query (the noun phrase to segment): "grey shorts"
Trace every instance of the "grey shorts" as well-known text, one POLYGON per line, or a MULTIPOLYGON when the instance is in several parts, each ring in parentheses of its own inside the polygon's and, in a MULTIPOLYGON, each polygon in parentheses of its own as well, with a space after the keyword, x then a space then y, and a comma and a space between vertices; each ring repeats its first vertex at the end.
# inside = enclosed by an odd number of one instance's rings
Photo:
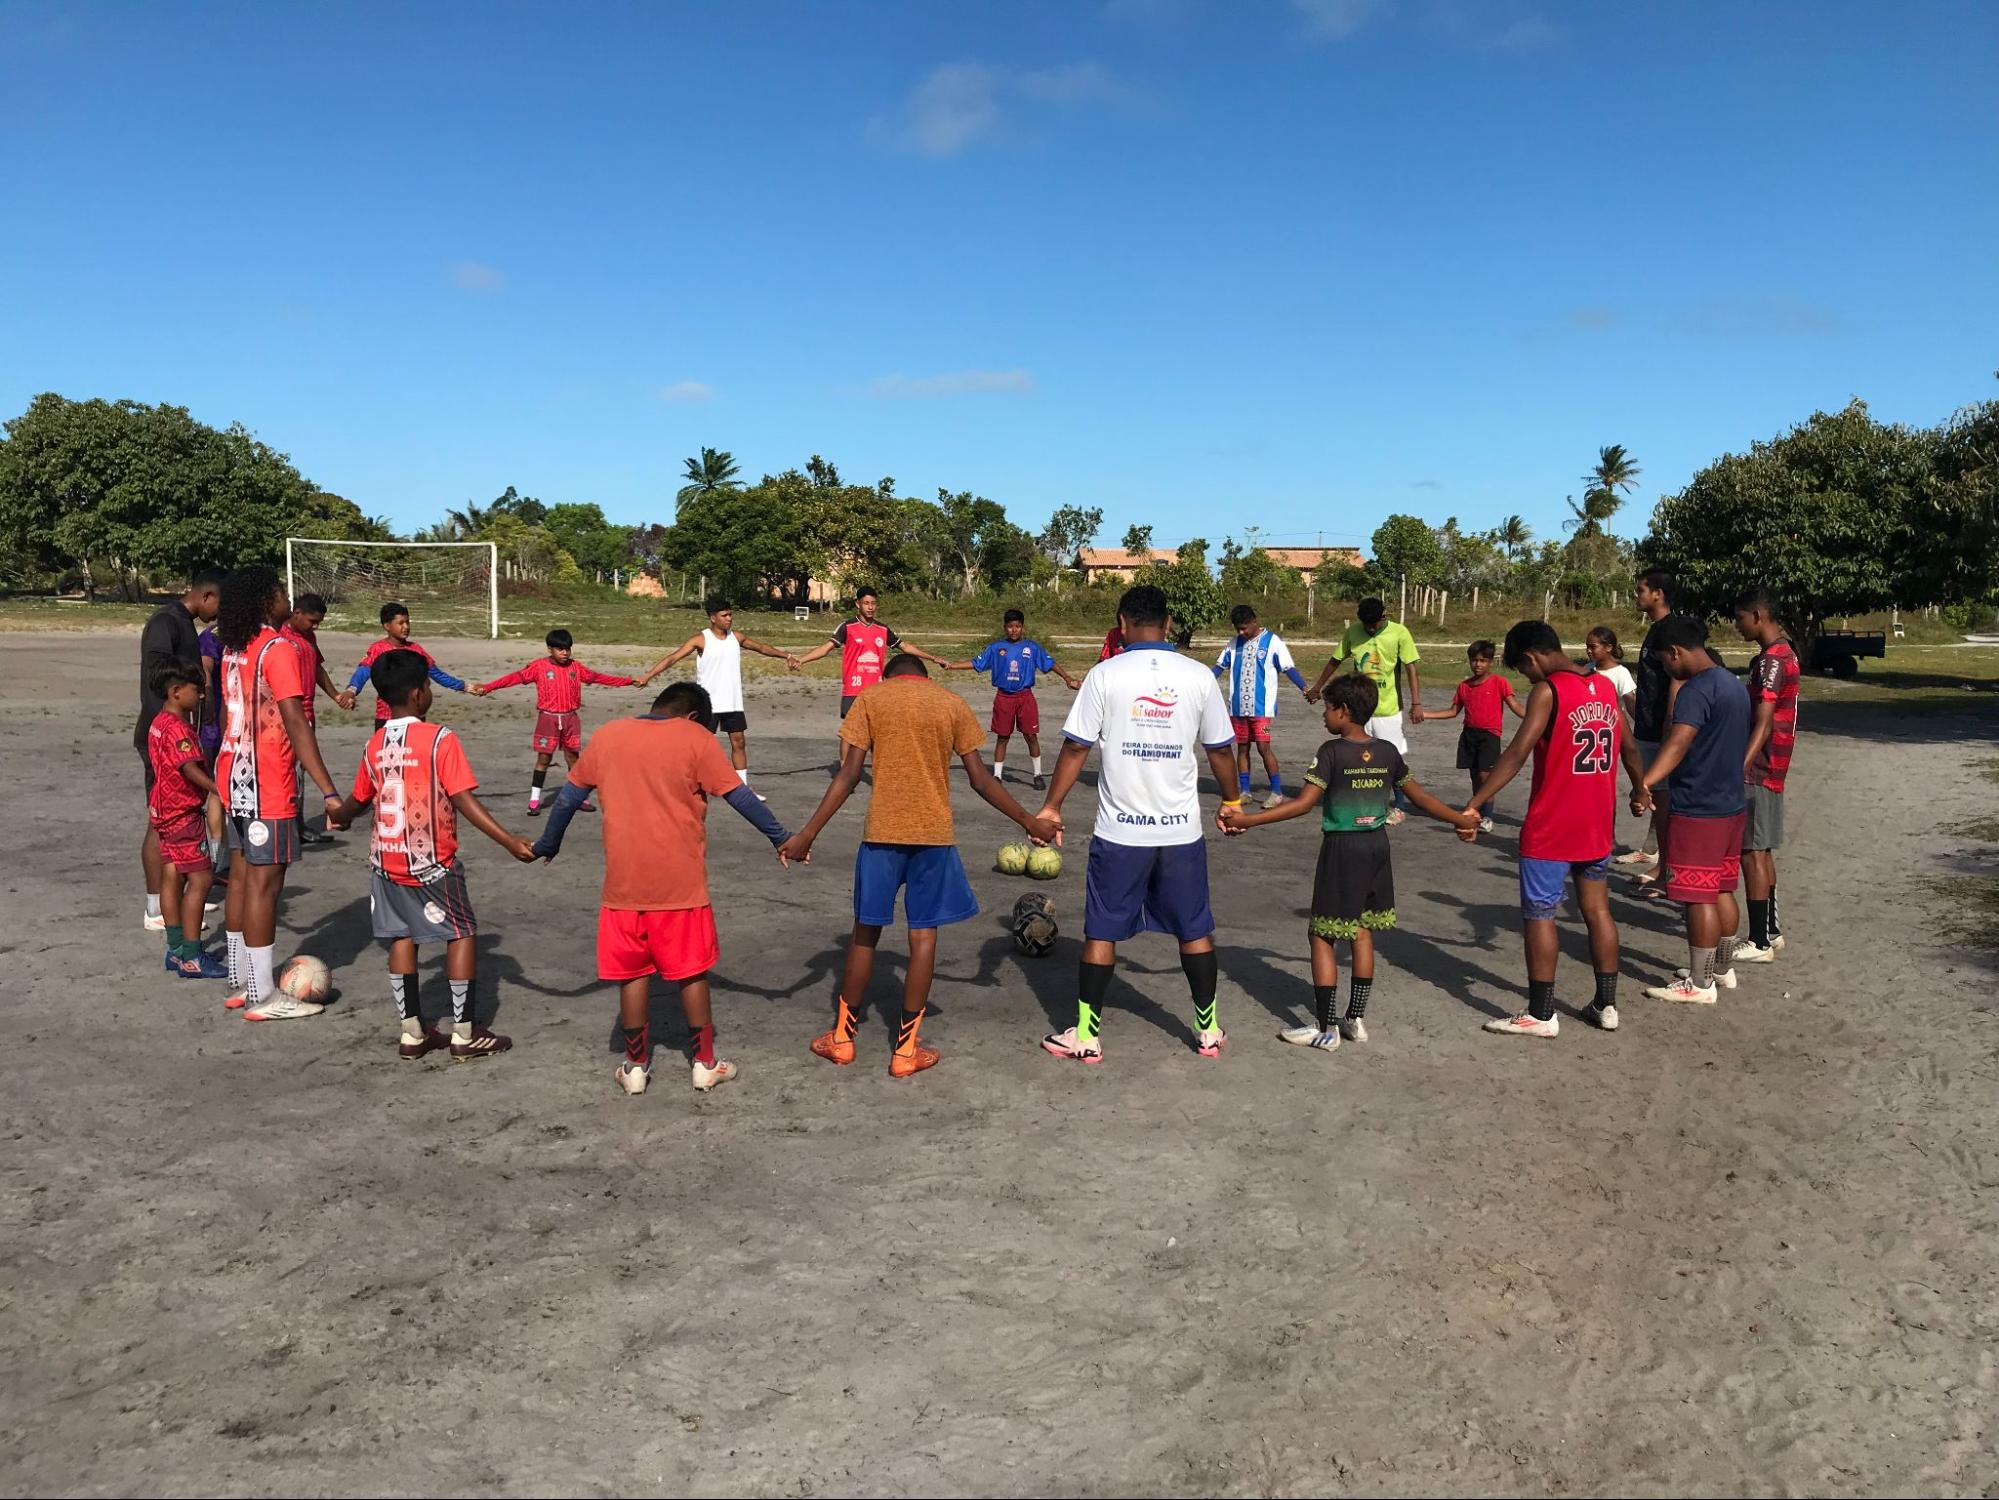
POLYGON ((377 869, 370 870, 370 902, 373 937, 381 941, 411 940, 419 945, 445 943, 476 935, 476 922, 462 866, 454 863, 440 879, 424 886, 406 886, 391 881, 377 869))
POLYGON ((1742 848, 1746 851, 1770 851, 1782 847, 1784 840, 1784 798, 1782 793, 1757 784, 1750 784, 1745 787, 1747 814, 1742 848))
POLYGON ((301 854, 300 824, 297 813, 281 818, 257 819, 231 814, 226 818, 227 844, 233 856, 252 866, 285 866, 298 861, 301 854))

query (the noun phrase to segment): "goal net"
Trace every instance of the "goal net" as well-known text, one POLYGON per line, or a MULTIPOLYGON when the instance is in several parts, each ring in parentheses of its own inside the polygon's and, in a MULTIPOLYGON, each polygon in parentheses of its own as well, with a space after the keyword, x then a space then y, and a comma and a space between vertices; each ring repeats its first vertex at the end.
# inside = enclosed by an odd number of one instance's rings
POLYGON ((494 543, 377 543, 288 537, 286 547, 288 591, 295 600, 302 594, 318 594, 327 602, 327 628, 371 634, 378 628, 382 603, 398 600, 411 608, 418 638, 453 635, 498 638, 497 549, 494 543))

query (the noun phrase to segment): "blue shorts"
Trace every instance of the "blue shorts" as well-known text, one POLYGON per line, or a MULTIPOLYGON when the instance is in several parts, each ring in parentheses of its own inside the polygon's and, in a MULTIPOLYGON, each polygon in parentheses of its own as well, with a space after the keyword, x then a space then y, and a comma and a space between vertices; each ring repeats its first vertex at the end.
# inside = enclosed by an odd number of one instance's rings
POLYGON ((1086 940, 1120 942, 1146 931, 1166 933, 1184 942, 1211 936, 1215 927, 1209 900, 1208 874, 1204 840, 1158 847, 1125 846, 1095 836, 1089 850, 1086 879, 1086 903, 1083 934, 1086 940))
POLYGON ((861 842, 857 852, 854 883, 855 920, 862 925, 885 927, 894 925, 897 892, 901 889, 908 928, 929 929, 970 919, 980 912, 956 846, 907 845, 861 842))
POLYGON ((1594 861, 1569 861, 1520 857, 1519 862, 1520 901, 1523 918, 1529 920, 1553 920, 1557 915, 1568 881, 1606 883, 1609 877, 1610 853, 1594 861))

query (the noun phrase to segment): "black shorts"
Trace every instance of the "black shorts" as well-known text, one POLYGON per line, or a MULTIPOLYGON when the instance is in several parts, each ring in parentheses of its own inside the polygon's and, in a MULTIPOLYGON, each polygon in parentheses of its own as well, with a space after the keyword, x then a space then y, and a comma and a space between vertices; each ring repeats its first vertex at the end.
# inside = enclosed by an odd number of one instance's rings
POLYGON ((1384 829, 1355 832, 1335 832, 1323 834, 1313 890, 1311 929, 1315 936, 1352 939, 1361 929, 1378 930, 1394 927, 1396 920, 1389 837, 1384 829))
POLYGON ((145 793, 149 805, 155 783, 155 773, 147 746, 141 744, 138 748, 138 754, 141 761, 145 793))
POLYGON ((839 717, 843 721, 848 715, 858 695, 843 696, 841 700, 839 717))
POLYGON ((1502 749, 1501 736, 1493 731, 1466 727, 1461 732, 1458 744, 1456 765, 1460 769, 1485 774, 1496 768, 1502 749))
POLYGON ((739 710, 720 712, 713 714, 716 732, 733 734, 746 732, 747 726, 746 712, 739 710))

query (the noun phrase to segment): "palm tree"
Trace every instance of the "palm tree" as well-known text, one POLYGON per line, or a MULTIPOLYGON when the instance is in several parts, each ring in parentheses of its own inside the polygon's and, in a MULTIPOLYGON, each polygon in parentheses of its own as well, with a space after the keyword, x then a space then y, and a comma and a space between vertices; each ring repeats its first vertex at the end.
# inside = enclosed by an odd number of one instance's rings
POLYGON ((483 507, 469 501, 463 509, 448 509, 440 530, 448 530, 454 539, 474 538, 489 525, 493 517, 492 507, 483 507))
POLYGON ((1511 555, 1517 558, 1522 554, 1532 539, 1532 529, 1519 514, 1507 516, 1494 531, 1493 539, 1511 555))
POLYGON ((1580 507, 1571 496, 1568 501, 1574 517, 1568 528, 1584 536, 1600 535, 1605 524, 1623 504, 1623 492, 1635 489, 1641 471, 1622 446, 1613 444, 1599 449, 1599 463, 1583 477, 1586 487, 1580 507))
POLYGON ((677 493, 678 503, 724 491, 740 489, 743 485, 738 476, 740 470, 731 453, 703 446, 698 457, 684 459, 684 476, 688 481, 677 493))

